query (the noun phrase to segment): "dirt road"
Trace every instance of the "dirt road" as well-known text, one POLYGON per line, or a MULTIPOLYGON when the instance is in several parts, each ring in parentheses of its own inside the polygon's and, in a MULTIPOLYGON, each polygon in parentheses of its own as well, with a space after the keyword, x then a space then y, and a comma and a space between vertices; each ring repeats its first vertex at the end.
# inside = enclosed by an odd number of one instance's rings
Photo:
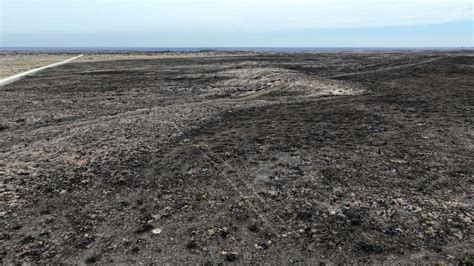
POLYGON ((84 55, 79 55, 74 57, 73 57, 60 62, 54 63, 49 65, 43 66, 33 69, 28 70, 24 72, 0 79, 0 87, 18 80, 26 76, 31 75, 43 70, 50 68, 59 66, 70 62, 83 56, 84 55))

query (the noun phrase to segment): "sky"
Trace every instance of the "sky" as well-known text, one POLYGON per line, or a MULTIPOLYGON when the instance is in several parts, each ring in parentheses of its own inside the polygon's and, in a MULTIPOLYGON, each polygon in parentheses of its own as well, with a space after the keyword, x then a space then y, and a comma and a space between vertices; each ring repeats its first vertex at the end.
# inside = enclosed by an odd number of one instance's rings
POLYGON ((0 0, 0 47, 7 47, 473 47, 474 22, 473 2, 469 0, 291 0, 0 0))

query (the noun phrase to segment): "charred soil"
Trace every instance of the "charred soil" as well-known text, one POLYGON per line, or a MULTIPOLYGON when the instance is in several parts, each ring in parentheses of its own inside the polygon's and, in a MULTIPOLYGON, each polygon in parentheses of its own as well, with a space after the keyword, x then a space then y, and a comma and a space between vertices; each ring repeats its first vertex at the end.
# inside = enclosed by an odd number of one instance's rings
POLYGON ((271 54, 172 58, 77 62, 50 69, 0 88, 0 230, 0 257, 2 262, 129 263, 145 262, 168 263, 271 263, 428 262, 473 263, 474 151, 474 57, 468 52, 407 53, 271 54))

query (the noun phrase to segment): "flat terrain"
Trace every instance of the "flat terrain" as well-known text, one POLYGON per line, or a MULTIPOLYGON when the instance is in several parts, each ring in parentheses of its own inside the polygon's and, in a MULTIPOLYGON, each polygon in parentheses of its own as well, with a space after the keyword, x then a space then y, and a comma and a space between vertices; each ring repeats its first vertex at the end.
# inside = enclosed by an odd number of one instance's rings
POLYGON ((58 54, 24 53, 12 53, 0 52, 0 79, 29 70, 35 68, 51 64, 65 60, 72 56, 65 54, 58 54))
POLYGON ((129 263, 293 263, 365 263, 396 262, 432 263, 445 262, 473 265, 474 175, 474 56, 468 52, 413 52, 409 53, 249 54, 234 53, 161 55, 147 54, 110 55, 86 55, 78 61, 46 70, 0 88, 0 262, 129 263))
MULTIPOLYGON (((14 75, 28 70, 63 61, 78 55, 74 53, 48 53, 26 52, 0 52, 0 79, 14 75)), ((168 52, 146 53, 95 53, 87 54, 83 57, 74 61, 77 62, 86 62, 109 61, 131 60, 146 59, 182 58, 218 57, 222 56, 231 57, 231 56, 254 55, 254 53, 246 52, 223 53, 207 51, 196 53, 168 52)))

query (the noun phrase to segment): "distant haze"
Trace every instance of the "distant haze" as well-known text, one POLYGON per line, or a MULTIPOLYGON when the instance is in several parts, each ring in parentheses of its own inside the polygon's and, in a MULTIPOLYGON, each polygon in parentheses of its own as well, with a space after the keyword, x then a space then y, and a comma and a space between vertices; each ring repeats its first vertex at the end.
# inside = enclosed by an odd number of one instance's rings
POLYGON ((0 0, 0 46, 5 47, 473 47, 473 3, 469 0, 312 0, 163 0, 0 0))

